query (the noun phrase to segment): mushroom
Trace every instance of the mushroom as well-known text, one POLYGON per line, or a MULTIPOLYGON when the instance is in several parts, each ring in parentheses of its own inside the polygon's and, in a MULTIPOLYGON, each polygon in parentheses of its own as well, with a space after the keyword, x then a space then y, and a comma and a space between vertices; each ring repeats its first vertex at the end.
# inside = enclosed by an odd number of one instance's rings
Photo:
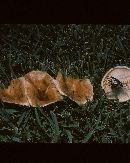
POLYGON ((124 102, 129 100, 130 98, 130 68, 129 68, 125 66, 116 66, 118 67, 111 68, 104 76, 101 82, 102 89, 104 90, 109 100, 110 99, 118 99, 120 103, 121 102, 124 102))
POLYGON ((70 76, 66 77, 59 72, 56 79, 57 80, 57 84, 59 88, 60 93, 65 96, 69 97, 70 99, 74 101, 79 105, 80 105, 80 106, 85 104, 89 101, 92 101, 93 99, 93 94, 94 96, 93 90, 93 86, 90 81, 89 79, 75 79, 70 76))
POLYGON ((32 71, 28 73, 25 76, 12 80, 10 86, 7 87, 9 88, 4 89, 0 89, 0 97, 1 101, 9 103, 12 103, 21 105, 32 106, 32 107, 39 106, 43 107, 52 103, 62 100, 62 97, 58 90, 56 86, 55 81, 48 73, 40 71, 32 71))
POLYGON ((58 73, 56 80, 51 77, 47 72, 37 71, 31 71, 22 77, 12 80, 10 86, 7 87, 9 88, 4 89, 0 89, 0 100, 4 102, 17 104, 22 105, 30 106, 34 107, 39 106, 43 107, 50 104, 63 100, 63 96, 67 96, 72 100, 76 102, 77 104, 82 105, 89 101, 93 100, 93 87, 89 79, 75 79, 71 77, 65 77, 60 73, 58 73))

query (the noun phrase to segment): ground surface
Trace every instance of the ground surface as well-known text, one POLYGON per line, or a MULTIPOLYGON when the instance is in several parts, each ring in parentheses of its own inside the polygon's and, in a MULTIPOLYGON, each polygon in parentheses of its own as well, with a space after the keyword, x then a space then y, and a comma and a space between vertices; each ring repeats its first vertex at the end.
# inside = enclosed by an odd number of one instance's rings
POLYGON ((77 25, 73 24, 67 25, 34 25, 0 25, 0 75, 1 87, 9 85, 11 79, 21 76, 32 70, 41 70, 46 71, 55 78, 60 69, 65 75, 71 75, 76 78, 89 78, 94 86, 94 93, 95 93, 93 101, 84 107, 80 107, 76 104, 67 98, 65 98, 63 102, 58 102, 44 108, 31 108, 5 103, 0 103, 0 141, 9 142, 32 142, 55 143, 85 143, 89 142, 106 143, 130 143, 130 102, 119 103, 118 101, 108 100, 105 96, 100 84, 103 76, 107 70, 118 65, 124 65, 130 67, 130 26, 126 25, 77 25))

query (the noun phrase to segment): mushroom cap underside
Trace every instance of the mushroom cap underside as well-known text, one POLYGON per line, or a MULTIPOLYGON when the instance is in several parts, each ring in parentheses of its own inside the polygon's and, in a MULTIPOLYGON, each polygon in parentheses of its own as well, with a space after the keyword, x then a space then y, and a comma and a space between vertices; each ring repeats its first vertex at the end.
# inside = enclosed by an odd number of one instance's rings
POLYGON ((105 92, 109 100, 110 99, 118 99, 120 103, 121 102, 124 102, 129 100, 130 98, 130 68, 129 68, 125 66, 118 66, 114 68, 111 68, 104 76, 101 82, 101 85, 105 92), (115 90, 114 90, 110 87, 112 86, 110 81, 112 76, 114 78, 118 80, 119 80, 119 83, 120 81, 123 87, 121 87, 115 90))

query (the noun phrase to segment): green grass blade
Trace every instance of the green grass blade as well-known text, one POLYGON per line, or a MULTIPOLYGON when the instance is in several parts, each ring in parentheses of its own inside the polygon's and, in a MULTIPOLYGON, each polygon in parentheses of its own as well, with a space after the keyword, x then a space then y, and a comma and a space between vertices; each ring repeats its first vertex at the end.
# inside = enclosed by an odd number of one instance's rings
POLYGON ((66 130, 66 131, 68 138, 68 142, 71 143, 72 143, 73 137, 70 131, 68 130, 66 130))
POLYGON ((26 112, 24 112, 20 117, 17 123, 18 127, 21 125, 24 120, 25 116, 26 116, 26 112))
POLYGON ((58 123, 57 118, 54 112, 50 111, 51 116, 52 118, 53 124, 53 128, 56 135, 58 136, 60 133, 59 127, 58 123))
POLYGON ((90 139, 94 133, 96 131, 92 130, 85 136, 85 137, 82 141, 82 143, 87 143, 90 139))
POLYGON ((14 109, 5 109, 6 112, 10 114, 13 114, 19 112, 18 110, 14 109))
POLYGON ((35 113, 37 121, 40 127, 43 128, 43 127, 40 120, 37 110, 37 108, 35 108, 35 113))

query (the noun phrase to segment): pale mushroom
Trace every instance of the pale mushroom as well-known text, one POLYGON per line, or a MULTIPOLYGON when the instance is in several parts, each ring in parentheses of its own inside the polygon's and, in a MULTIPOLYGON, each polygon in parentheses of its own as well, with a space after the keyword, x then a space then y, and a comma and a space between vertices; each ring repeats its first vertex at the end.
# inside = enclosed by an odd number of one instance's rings
POLYGON ((118 67, 111 68, 104 76, 101 82, 102 89, 104 90, 109 100, 110 99, 118 99, 120 103, 121 102, 124 102, 129 100, 130 98, 130 68, 129 68, 125 66, 116 66, 118 67))

